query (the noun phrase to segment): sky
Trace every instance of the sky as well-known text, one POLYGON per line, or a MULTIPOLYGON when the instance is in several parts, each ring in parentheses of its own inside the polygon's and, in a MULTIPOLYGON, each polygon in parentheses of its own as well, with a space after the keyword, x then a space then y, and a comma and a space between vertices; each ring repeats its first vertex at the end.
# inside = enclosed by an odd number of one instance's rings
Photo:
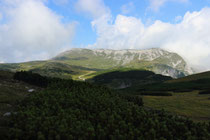
POLYGON ((64 51, 73 48, 85 48, 124 49, 137 49, 160 48, 177 53, 183 57, 191 66, 201 71, 210 70, 210 0, 0 0, 0 63, 7 63, 22 62, 36 60, 43 60, 51 58, 64 51))

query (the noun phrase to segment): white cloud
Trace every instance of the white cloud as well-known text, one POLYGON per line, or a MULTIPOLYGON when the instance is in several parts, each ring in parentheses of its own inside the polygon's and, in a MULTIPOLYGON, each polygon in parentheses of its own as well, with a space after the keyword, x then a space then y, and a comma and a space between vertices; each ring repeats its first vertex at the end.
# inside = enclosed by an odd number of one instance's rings
MULTIPOLYGON (((103 21, 103 20, 99 20, 92 22, 93 27, 96 29, 98 36, 97 42, 96 42, 95 46, 102 48, 112 48, 119 49, 128 48, 128 46, 131 48, 135 48, 139 38, 140 38, 144 30, 144 26, 140 20, 133 17, 128 17, 120 15, 118 15, 114 23, 112 24, 107 23, 103 23, 103 21)), ((108 19, 104 20, 105 21, 108 21, 108 19)))
POLYGON ((188 0, 149 0, 150 3, 149 8, 154 11, 158 11, 160 7, 164 5, 165 3, 169 2, 173 2, 186 3, 190 1, 188 0))
POLYGON ((74 33, 75 24, 71 23, 63 24, 61 21, 62 17, 58 15, 52 11, 44 5, 43 0, 5 0, 0 8, 5 16, 6 20, 4 24, 0 24, 0 52, 1 60, 8 62, 16 62, 33 60, 42 59, 46 59, 55 55, 59 52, 65 48, 69 47, 72 38, 74 33))
POLYGON ((121 10, 123 15, 124 14, 128 14, 134 10, 135 10, 135 6, 134 6, 133 2, 129 2, 129 3, 122 5, 121 10))
POLYGON ((2 63, 4 63, 4 61, 0 61, 0 65, 2 63))
POLYGON ((89 15, 89 14, 94 18, 98 18, 105 15, 110 14, 110 9, 107 7, 105 5, 103 1, 104 0, 78 0, 76 4, 75 3, 75 7, 78 12, 82 12, 89 15))
POLYGON ((100 19, 95 20, 91 23, 96 30, 98 36, 97 40, 95 44, 88 47, 93 47, 115 49, 135 49, 158 48, 163 48, 167 50, 175 52, 179 54, 187 60, 190 64, 194 66, 198 66, 204 70, 210 70, 210 23, 210 8, 205 8, 200 11, 190 13, 188 11, 180 22, 176 24, 166 23, 158 20, 149 26, 145 26, 141 21, 141 20, 134 17, 129 17, 121 15, 117 16, 115 21, 112 23, 108 17, 100 19))
POLYGON ((1 21, 3 17, 2 13, 0 13, 0 21, 1 21))

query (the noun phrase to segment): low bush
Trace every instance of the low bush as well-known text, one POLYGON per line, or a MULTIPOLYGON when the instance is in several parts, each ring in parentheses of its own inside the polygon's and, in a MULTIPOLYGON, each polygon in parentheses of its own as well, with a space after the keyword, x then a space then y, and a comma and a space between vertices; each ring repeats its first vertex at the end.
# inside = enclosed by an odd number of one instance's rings
MULTIPOLYGON (((85 139, 99 139, 103 140, 118 139, 142 139, 146 140, 161 139, 178 139, 182 140, 191 139, 210 139, 210 124, 200 123, 197 124, 190 120, 178 116, 170 115, 163 111, 154 112, 146 110, 142 106, 142 101, 140 97, 132 96, 123 96, 118 94, 103 86, 97 86, 84 82, 78 82, 71 80, 66 80, 48 81, 48 85, 47 88, 38 93, 31 93, 20 105, 16 112, 11 115, 9 122, 9 132, 8 139, 25 140, 49 140, 54 139, 58 140, 85 139)), ((156 93, 156 95, 164 95, 168 93, 156 93)))
POLYGON ((160 92, 150 91, 152 92, 146 91, 148 92, 141 92, 140 95, 149 96, 172 96, 172 94, 167 92, 160 92))
POLYGON ((199 94, 210 94, 210 90, 206 90, 204 91, 200 91, 199 94))

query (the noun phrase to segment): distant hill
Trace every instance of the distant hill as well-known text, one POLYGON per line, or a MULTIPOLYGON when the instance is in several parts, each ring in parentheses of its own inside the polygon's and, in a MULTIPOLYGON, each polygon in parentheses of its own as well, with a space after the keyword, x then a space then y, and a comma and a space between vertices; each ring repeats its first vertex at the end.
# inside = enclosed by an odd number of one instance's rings
POLYGON ((205 72, 192 75, 177 79, 170 80, 163 82, 165 83, 161 83, 150 85, 145 86, 143 87, 138 87, 139 89, 139 91, 145 90, 156 91, 173 91, 177 92, 182 91, 184 92, 196 90, 205 90, 209 91, 210 89, 210 72, 208 71, 209 72, 205 72))
POLYGON ((86 76, 93 77, 87 81, 93 82, 99 84, 105 85, 111 88, 120 90, 124 92, 135 94, 153 93, 174 92, 188 92, 196 90, 203 91, 209 91, 210 89, 210 72, 206 72, 189 76, 182 78, 174 79, 170 77, 157 74, 154 73, 154 72, 142 70, 124 69, 119 69, 115 70, 112 70, 104 72, 104 71, 99 72, 88 75, 86 76))
POLYGON ((175 53, 173 53, 160 49, 136 50, 119 50, 97 49, 92 50, 88 49, 72 49, 63 53, 62 53, 55 57, 50 60, 44 61, 35 61, 22 63, 6 64, 0 64, 0 70, 18 71, 22 70, 31 71, 38 73, 42 75, 47 76, 63 78, 72 78, 78 80, 84 79, 80 77, 87 74, 105 70, 126 68, 133 69, 142 69, 152 71, 156 73, 175 78, 178 78, 195 73, 187 64, 182 57, 175 53))
POLYGON ((77 79, 78 77, 78 76, 86 73, 90 71, 98 71, 98 69, 93 69, 80 66, 70 65, 64 62, 48 60, 49 61, 34 61, 22 63, 3 64, 0 64, 0 70, 16 72, 17 71, 31 71, 33 72, 38 73, 44 76, 55 77, 67 79, 72 79, 70 78, 77 79))
POLYGON ((195 74, 188 76, 177 79, 172 79, 174 80, 167 81, 167 83, 173 83, 182 82, 186 82, 198 80, 203 79, 210 79, 210 71, 206 71, 208 72, 204 72, 196 74, 195 74))

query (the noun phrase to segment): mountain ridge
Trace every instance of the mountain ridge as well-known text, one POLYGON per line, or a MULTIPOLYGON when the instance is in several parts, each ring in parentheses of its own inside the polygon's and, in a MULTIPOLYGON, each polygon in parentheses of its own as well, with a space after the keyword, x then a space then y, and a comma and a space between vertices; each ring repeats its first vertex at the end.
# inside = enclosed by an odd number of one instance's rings
POLYGON ((126 68, 152 71, 158 74, 169 76, 174 78, 178 78, 193 74, 194 70, 190 67, 189 67, 187 63, 182 57, 175 53, 169 52, 165 50, 156 48, 140 50, 128 49, 121 50, 103 49, 94 49, 74 48, 59 54, 51 59, 43 61, 35 61, 20 63, 4 64, 0 64, 0 70, 9 70, 14 72, 23 70, 36 72, 42 75, 55 77, 66 78, 72 78, 78 80, 82 80, 78 76, 84 75, 90 71, 97 72, 97 71, 106 70, 126 68))
MULTIPOLYGON (((103 67, 107 68, 120 67, 127 67, 142 68, 153 71, 158 74, 162 74, 167 76, 171 76, 175 78, 177 78, 192 74, 194 73, 194 71, 186 62, 182 57, 175 53, 169 52, 165 50, 157 48, 147 49, 142 50, 132 49, 117 50, 109 49, 94 49, 78 48, 74 48, 72 49, 67 51, 60 54, 52 59, 53 60, 64 60, 68 61, 69 60, 73 62, 74 63, 78 62, 78 60, 82 61, 86 61, 87 62, 83 64, 87 66, 88 67, 92 67, 99 68, 103 67), (95 63, 93 62, 96 58, 96 61, 101 59, 102 58, 104 59, 100 61, 103 62, 103 65, 95 66, 97 65, 91 66, 90 62, 91 63, 95 63), (110 65, 108 61, 112 62, 111 63, 110 65), (142 64, 137 64, 140 63, 142 64)), ((83 63, 78 64, 82 66, 83 63)))

